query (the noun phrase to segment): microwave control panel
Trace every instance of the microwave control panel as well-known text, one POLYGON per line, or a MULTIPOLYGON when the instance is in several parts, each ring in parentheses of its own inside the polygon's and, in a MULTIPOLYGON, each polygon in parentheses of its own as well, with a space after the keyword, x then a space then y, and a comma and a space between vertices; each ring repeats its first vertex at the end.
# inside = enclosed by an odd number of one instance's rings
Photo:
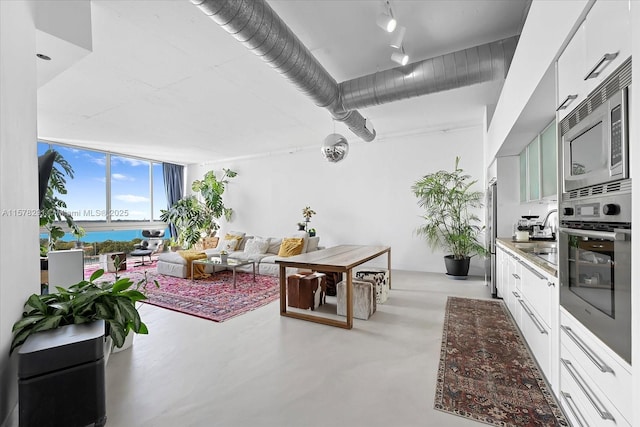
POLYGON ((612 168, 620 164, 623 160, 622 145, 623 147, 622 122, 622 107, 619 105, 611 110, 611 129, 610 164, 612 168))

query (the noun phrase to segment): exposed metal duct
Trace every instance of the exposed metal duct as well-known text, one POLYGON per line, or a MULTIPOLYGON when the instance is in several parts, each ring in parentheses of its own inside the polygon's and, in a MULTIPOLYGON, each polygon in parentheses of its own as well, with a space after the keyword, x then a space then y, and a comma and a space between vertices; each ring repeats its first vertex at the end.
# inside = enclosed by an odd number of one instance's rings
POLYGON ((342 106, 337 82, 333 78, 264 0, 190 0, 198 7, 235 38, 290 80, 319 106, 327 108, 335 119, 344 122, 352 132, 365 141, 372 141, 376 135, 375 131, 367 128, 365 119, 359 112, 346 109, 342 106))
POLYGON ((314 101, 316 105, 327 108, 335 119, 346 123, 350 130, 365 141, 374 140, 376 133, 357 109, 494 80, 500 80, 505 78, 516 48, 518 36, 466 49, 346 81, 339 85, 273 10, 264 0, 190 0, 198 7, 248 48, 291 81, 314 101))
POLYGON ((342 82, 339 87, 344 107, 348 109, 362 108, 475 84, 505 78, 516 48, 518 36, 509 38, 432 58, 342 82))

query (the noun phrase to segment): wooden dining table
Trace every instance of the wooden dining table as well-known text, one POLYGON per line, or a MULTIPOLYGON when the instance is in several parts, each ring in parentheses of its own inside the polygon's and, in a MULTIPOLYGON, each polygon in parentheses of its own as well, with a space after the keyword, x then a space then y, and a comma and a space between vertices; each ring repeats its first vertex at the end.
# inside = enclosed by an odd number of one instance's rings
MULTIPOLYGON (((387 267, 389 271, 389 284, 391 288, 391 276, 390 272, 391 260, 391 248, 387 246, 340 245, 333 247, 289 257, 278 258, 274 261, 279 264, 280 286, 280 315, 348 329, 353 328, 353 283, 352 272, 353 268, 387 253, 387 267), (287 311, 287 280, 286 271, 287 267, 324 272, 333 272, 346 273, 346 321, 341 321, 331 318, 293 311, 287 311)), ((375 298, 375 289, 373 297, 375 298)))

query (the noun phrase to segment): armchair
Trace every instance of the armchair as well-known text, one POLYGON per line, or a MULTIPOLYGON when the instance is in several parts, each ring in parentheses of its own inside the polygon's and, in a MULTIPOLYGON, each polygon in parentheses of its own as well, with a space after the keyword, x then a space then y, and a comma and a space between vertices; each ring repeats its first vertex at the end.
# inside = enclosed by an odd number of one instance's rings
POLYGON ((142 259, 133 265, 138 266, 145 265, 145 257, 149 256, 149 263, 152 263, 152 255, 160 253, 163 248, 163 244, 164 230, 142 230, 142 236, 145 237, 139 244, 135 245, 134 250, 129 255, 133 257, 139 257, 142 259))

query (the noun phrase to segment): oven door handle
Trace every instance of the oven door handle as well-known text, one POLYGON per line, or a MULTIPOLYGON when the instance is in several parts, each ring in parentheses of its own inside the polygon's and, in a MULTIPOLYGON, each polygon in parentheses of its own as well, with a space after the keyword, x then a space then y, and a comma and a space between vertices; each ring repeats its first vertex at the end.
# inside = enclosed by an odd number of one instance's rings
POLYGON ((604 239, 618 241, 622 241, 626 240, 627 233, 623 230, 610 232, 590 230, 574 229, 561 227, 558 229, 562 232, 572 235, 588 237, 604 239))

